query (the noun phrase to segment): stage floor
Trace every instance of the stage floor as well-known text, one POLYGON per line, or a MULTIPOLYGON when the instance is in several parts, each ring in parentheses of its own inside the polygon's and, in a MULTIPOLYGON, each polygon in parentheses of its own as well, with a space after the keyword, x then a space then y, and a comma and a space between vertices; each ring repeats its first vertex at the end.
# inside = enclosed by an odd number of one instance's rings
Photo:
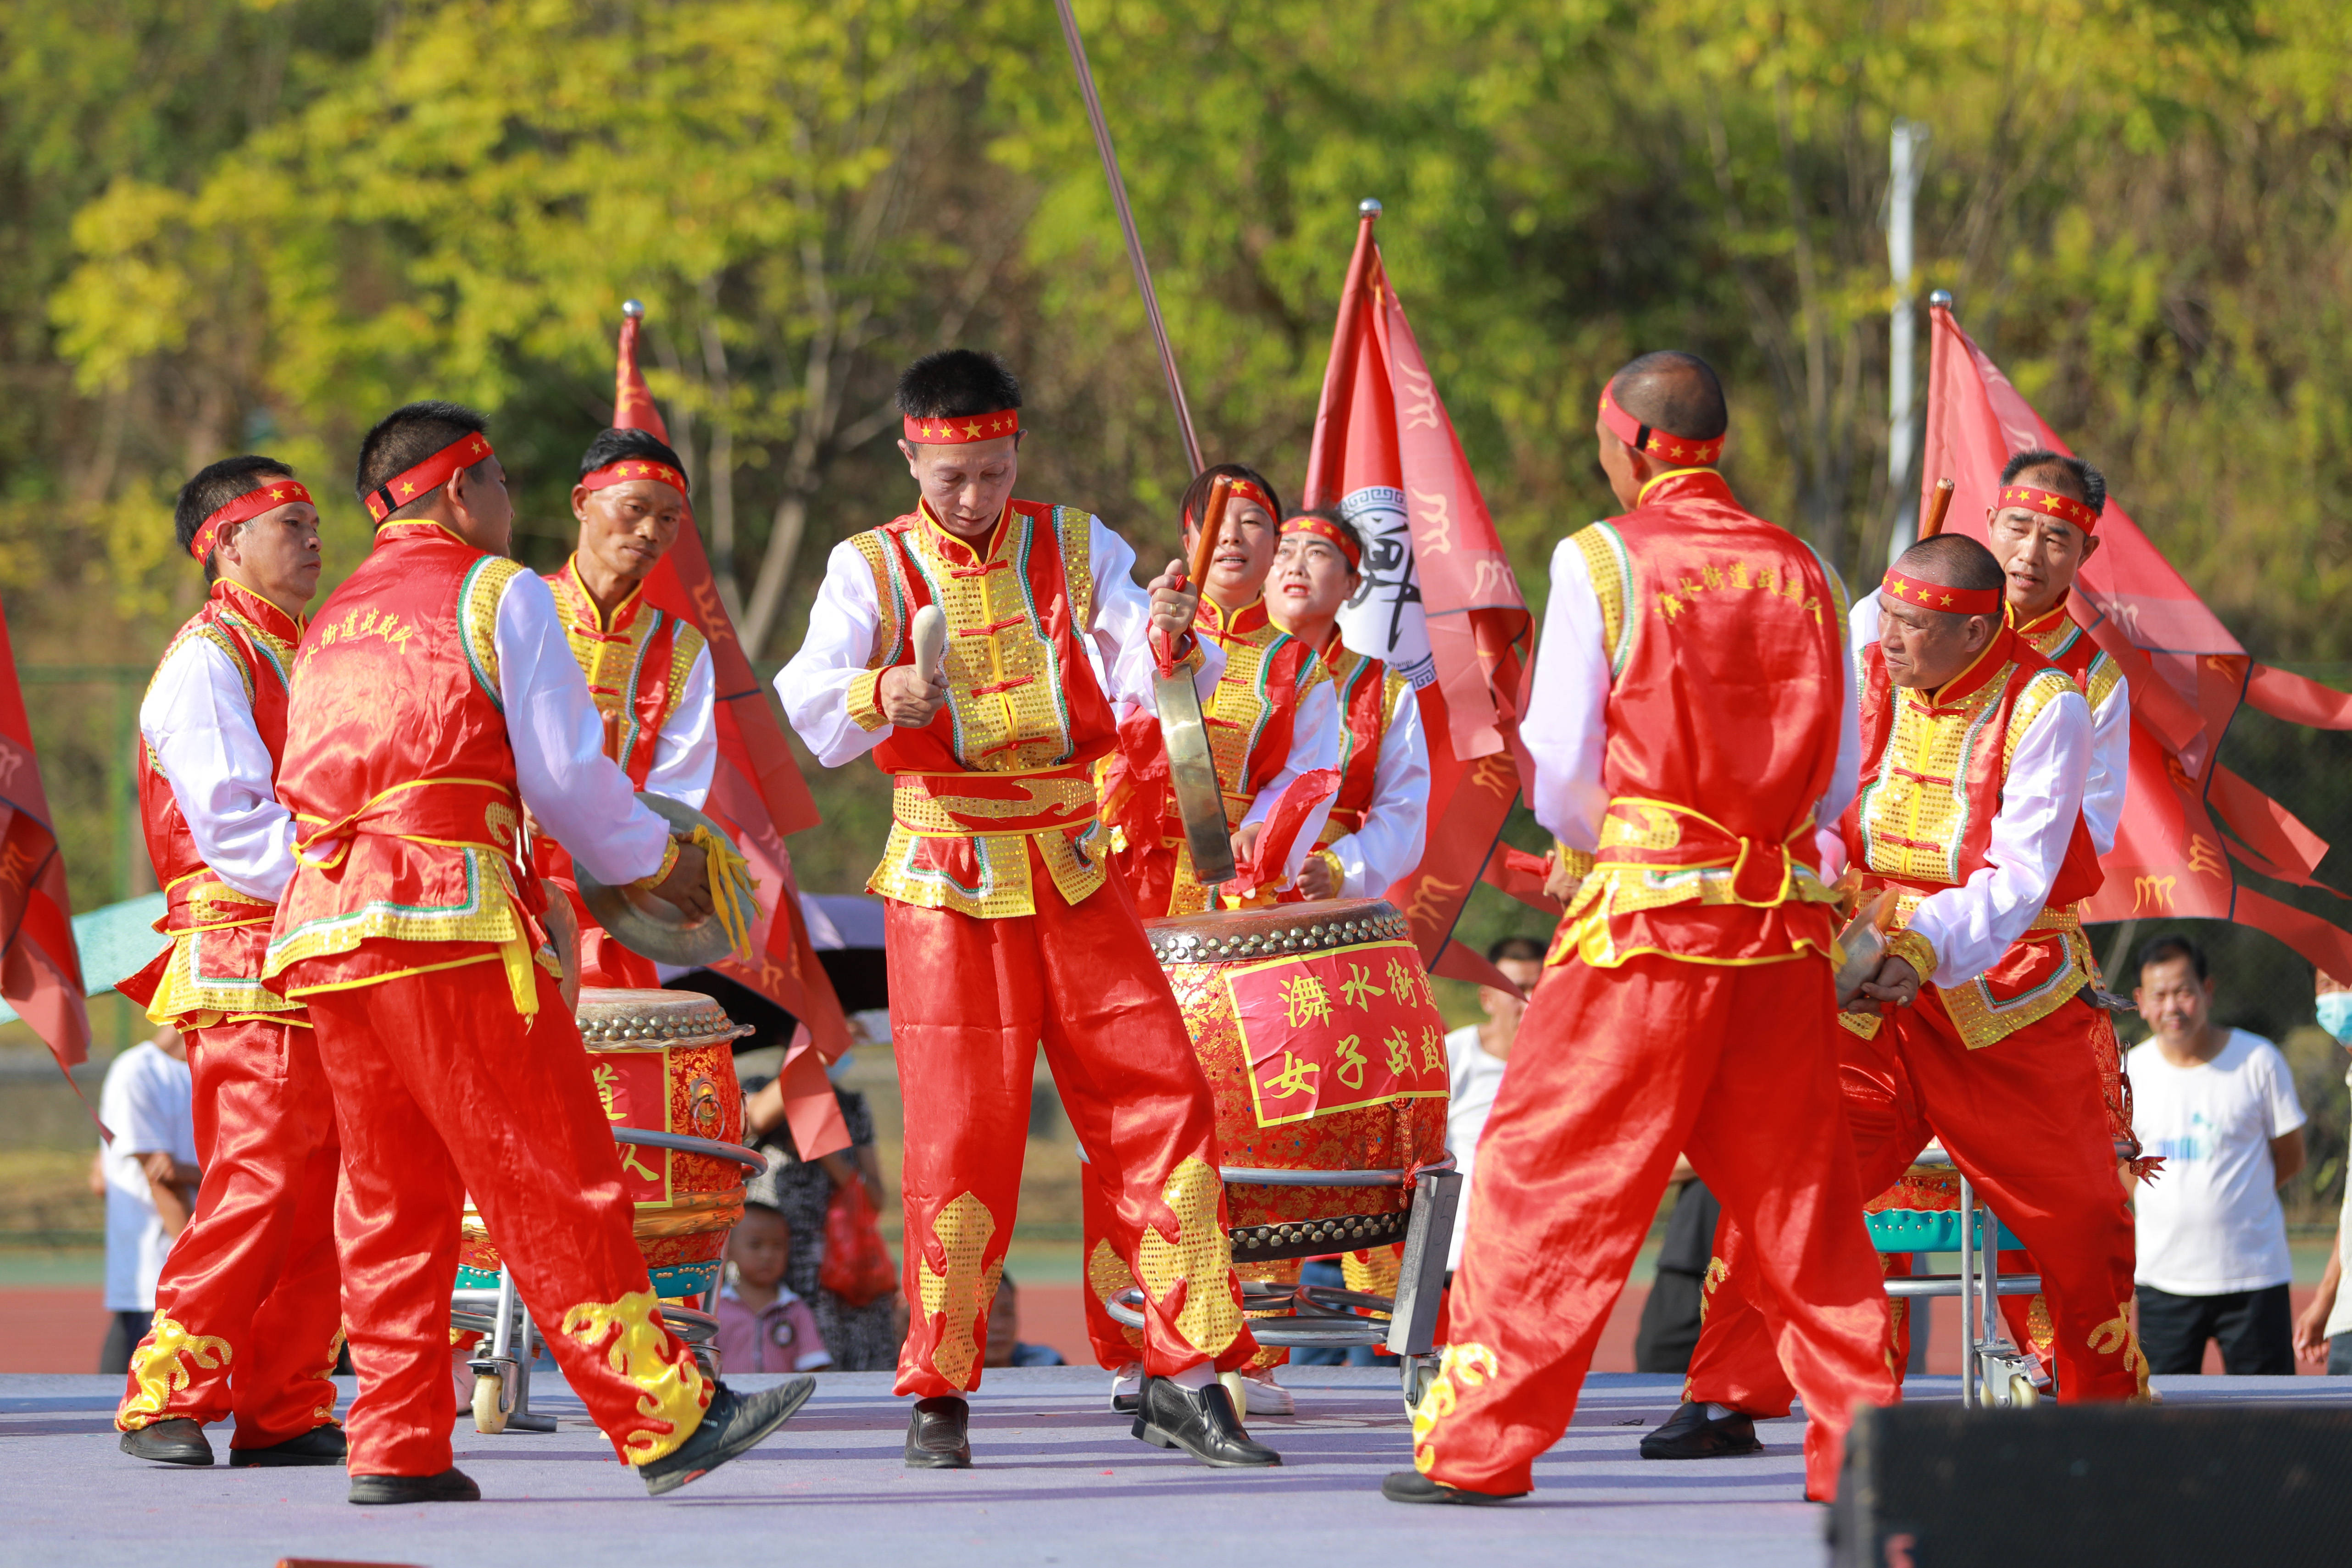
MULTIPOLYGON (((881 1373, 825 1375, 810 1405, 776 1438, 713 1476, 660 1501, 646 1499, 556 1378, 537 1379, 535 1406, 562 1419, 555 1434, 483 1436, 458 1424, 457 1460, 483 1488, 482 1504, 359 1510, 346 1504, 341 1469, 258 1470, 143 1466, 118 1453, 110 1418, 120 1382, 94 1376, 0 1376, 0 1428, 9 1503, 0 1562, 96 1561, 114 1568, 268 1565, 288 1556, 471 1568, 487 1563, 587 1568, 683 1561, 712 1565, 896 1561, 955 1568, 1006 1563, 1202 1564, 1277 1551, 1307 1561, 1475 1561, 1479 1567, 1567 1560, 1595 1565, 1735 1561, 1743 1568, 1822 1563, 1822 1510, 1801 1500, 1802 1416, 1761 1425, 1762 1456, 1684 1465, 1640 1461, 1637 1438, 1675 1406, 1678 1379, 1623 1374, 1593 1377, 1566 1438, 1537 1464, 1537 1494, 1505 1509, 1398 1508, 1376 1496, 1381 1475, 1410 1464, 1410 1431, 1391 1373, 1303 1367, 1288 1372, 1301 1414, 1257 1421, 1253 1429, 1286 1456, 1279 1471, 1213 1471, 1135 1441, 1104 1406, 1106 1379, 1089 1368, 992 1371, 974 1402, 975 1470, 910 1473, 900 1463, 906 1410, 881 1373)), ((2352 1379, 2160 1378, 2168 1400, 2352 1401, 2352 1379)), ((1915 1398, 1957 1398, 1956 1378, 1915 1378, 1915 1398)))

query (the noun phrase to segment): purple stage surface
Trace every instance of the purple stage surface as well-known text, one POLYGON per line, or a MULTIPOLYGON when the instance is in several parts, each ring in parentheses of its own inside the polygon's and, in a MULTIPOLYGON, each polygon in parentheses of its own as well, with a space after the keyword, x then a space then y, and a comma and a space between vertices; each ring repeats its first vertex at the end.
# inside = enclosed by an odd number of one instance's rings
MULTIPOLYGON (((1278 1471, 1214 1471, 1135 1441, 1106 1407, 1107 1377, 1089 1369, 992 1370, 973 1404, 974 1470, 908 1473, 900 1464, 906 1410, 883 1373, 828 1374, 802 1415, 760 1449, 667 1500, 647 1500, 555 1376, 535 1379, 534 1407, 561 1418, 555 1434, 484 1436, 459 1422, 456 1455, 486 1494, 481 1504, 352 1508, 341 1469, 228 1469, 226 1429, 211 1429, 222 1464, 205 1471, 142 1465, 119 1453, 110 1418, 121 1381, 93 1376, 0 1376, 0 1423, 9 1478, 0 1562, 100 1562, 110 1568, 269 1565, 284 1556, 458 1567, 838 1563, 1141 1564, 1231 1563, 1273 1552, 1308 1561, 1621 1563, 1736 1561, 1741 1568, 1822 1563, 1822 1510, 1801 1500, 1802 1416, 1759 1425, 1763 1455, 1683 1465, 1641 1461, 1637 1439, 1675 1407, 1679 1379, 1604 1374, 1591 1379, 1569 1435, 1536 1465, 1536 1495, 1504 1509, 1399 1508, 1376 1495, 1382 1474, 1410 1465, 1410 1429, 1392 1373, 1373 1370, 1291 1368, 1299 1415, 1251 1424, 1287 1461, 1278 1471)), ((2352 1400, 2352 1378, 2159 1378, 2168 1401, 2352 1400)), ((1956 1378, 1913 1379, 1914 1398, 1957 1398, 1956 1378)))

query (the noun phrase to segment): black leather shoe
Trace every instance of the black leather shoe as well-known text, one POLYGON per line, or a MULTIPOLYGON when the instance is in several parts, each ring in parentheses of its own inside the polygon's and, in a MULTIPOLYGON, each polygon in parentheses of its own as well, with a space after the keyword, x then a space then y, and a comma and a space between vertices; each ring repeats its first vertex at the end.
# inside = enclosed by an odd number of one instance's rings
POLYGON ((1279 1454, 1248 1437, 1236 1416, 1225 1389, 1218 1383, 1198 1390, 1186 1390, 1165 1377, 1146 1377, 1139 1397, 1139 1407, 1131 1429, 1133 1436, 1163 1448, 1181 1448, 1202 1462, 1215 1468, 1257 1468, 1281 1465, 1279 1454))
POLYGON ((208 1468, 215 1462, 215 1455, 199 1424, 189 1418, 169 1418, 122 1433, 119 1446, 121 1451, 134 1458, 152 1462, 208 1468))
POLYGON ((969 1405, 963 1398, 951 1395, 928 1397, 918 1401, 912 1410, 904 1450, 904 1463, 909 1468, 970 1468, 971 1461, 968 1434, 969 1405))
POLYGON ((814 1391, 814 1378, 802 1375, 755 1394, 740 1395, 721 1384, 715 1391, 701 1423, 688 1439, 669 1454, 637 1468, 650 1496, 659 1496, 678 1489, 758 1445, 798 1411, 814 1391))
POLYGON ((251 1447, 230 1447, 228 1463, 232 1468, 253 1467, 329 1466, 345 1463, 348 1445, 341 1427, 330 1424, 320 1426, 300 1436, 275 1445, 251 1447))
POLYGON ((1642 1458, 1649 1459, 1696 1459, 1759 1453, 1763 1447, 1756 1436, 1752 1418, 1736 1411, 1710 1420, 1704 1403, 1685 1402, 1660 1426, 1645 1436, 1639 1446, 1642 1458))
POLYGON ((348 1499, 352 1504, 376 1505, 480 1500, 479 1489, 472 1479, 454 1467, 436 1475, 421 1477, 389 1475, 362 1475, 352 1477, 348 1499))
POLYGON ((1465 1505, 1493 1505, 1526 1496, 1525 1492, 1493 1494, 1444 1486, 1412 1469, 1391 1473, 1383 1479, 1381 1496, 1393 1502, 1413 1504, 1465 1505))

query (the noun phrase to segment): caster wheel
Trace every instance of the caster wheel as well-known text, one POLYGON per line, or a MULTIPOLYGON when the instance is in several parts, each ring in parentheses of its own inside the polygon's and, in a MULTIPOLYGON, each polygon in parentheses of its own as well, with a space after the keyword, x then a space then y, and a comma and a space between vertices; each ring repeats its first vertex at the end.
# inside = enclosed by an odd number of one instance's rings
POLYGON ((2023 1373, 2012 1373, 2009 1385, 2009 1403, 2014 1407, 2026 1407, 2037 1405, 2041 1399, 2041 1390, 2032 1379, 2023 1373))
POLYGON ((1407 1356, 1401 1358, 1403 1405, 1408 1416, 1414 1413, 1435 1376, 1436 1359, 1433 1354, 1426 1357, 1407 1356))
POLYGON ((1245 1426, 1248 1407, 1244 1380, 1239 1372, 1228 1372, 1218 1374, 1218 1381, 1227 1393, 1236 1421, 1245 1426))
POLYGON ((472 1411, 478 1434, 492 1435, 501 1433, 507 1426, 507 1413, 503 1404, 503 1376, 497 1373, 481 1373, 477 1375, 472 1400, 472 1411))

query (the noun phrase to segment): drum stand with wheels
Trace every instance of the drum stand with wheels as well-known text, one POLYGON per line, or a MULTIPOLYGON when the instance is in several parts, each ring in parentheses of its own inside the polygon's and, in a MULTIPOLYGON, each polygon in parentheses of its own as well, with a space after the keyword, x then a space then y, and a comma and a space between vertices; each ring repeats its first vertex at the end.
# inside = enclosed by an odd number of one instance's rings
MULTIPOLYGON (((452 1292, 451 1323, 456 1330, 486 1333, 488 1342, 467 1363, 476 1375, 472 1408, 478 1431, 488 1436, 507 1431, 553 1432, 556 1418, 530 1411, 530 1366, 547 1342, 517 1293, 509 1267, 501 1262, 497 1289, 457 1289, 452 1292)), ((746 1165, 754 1175, 768 1169, 768 1156, 751 1148, 702 1138, 616 1125, 612 1129, 616 1143, 646 1146, 703 1155, 746 1165)), ((715 1380, 719 1371, 716 1340, 716 1284, 704 1297, 707 1311, 663 1301, 659 1309, 665 1325, 687 1343, 701 1371, 715 1380)))
POLYGON ((1960 1262, 1958 1274, 1890 1278, 1885 1282, 1888 1296, 1905 1300, 1956 1296, 1960 1300, 1961 1397, 1965 1408, 2022 1406, 2036 1404, 2042 1396, 2039 1359, 2010 1342, 1996 1307, 1998 1297, 2038 1294, 2042 1285, 2038 1274, 2002 1275, 1996 1271, 2000 1233, 1997 1219, 1978 1203, 1972 1183, 1962 1173, 1958 1184, 1958 1241, 1960 1262))
MULTIPOLYGON (((1435 1374, 1434 1333, 1463 1178, 1449 1157, 1414 1172, 1394 1169, 1331 1171, 1223 1167, 1220 1173, 1224 1184, 1334 1187, 1411 1186, 1396 1297, 1302 1285, 1244 1282, 1248 1326, 1261 1346, 1297 1349, 1381 1345, 1400 1358, 1404 1405, 1411 1412, 1435 1374)), ((1390 1217, 1349 1216, 1298 1223, 1297 1238, 1281 1241, 1272 1254, 1260 1245, 1237 1262, 1269 1261, 1388 1243, 1378 1230, 1394 1228, 1390 1217)), ((1144 1328, 1142 1291, 1132 1285, 1114 1293, 1106 1305, 1109 1316, 1128 1328, 1144 1328)), ((1237 1413, 1244 1407, 1237 1373, 1224 1375, 1237 1413)), ((1237 1255, 1244 1238, 1235 1235, 1237 1255)))

